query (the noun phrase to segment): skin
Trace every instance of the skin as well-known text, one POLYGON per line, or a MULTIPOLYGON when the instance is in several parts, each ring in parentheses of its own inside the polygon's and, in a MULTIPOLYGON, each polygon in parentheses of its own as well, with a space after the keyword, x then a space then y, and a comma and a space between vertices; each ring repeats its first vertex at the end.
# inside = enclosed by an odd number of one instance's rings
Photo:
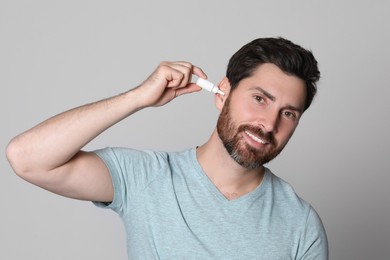
MULTIPOLYGON (((84 200, 110 202, 113 198, 114 190, 109 172, 102 160, 92 152, 85 152, 80 149, 108 128, 138 111, 148 107, 164 105, 180 95, 199 91, 202 88, 190 82, 192 75, 207 79, 206 74, 198 67, 186 62, 162 62, 152 74, 139 86, 123 94, 70 110, 53 117, 15 137, 7 146, 7 157, 16 174, 27 181, 50 191, 67 197, 84 200)), ((296 77, 287 75, 272 64, 264 64, 258 68, 250 78, 242 80, 237 88, 230 93, 230 86, 227 78, 223 79, 219 85, 225 96, 215 95, 215 105, 221 112, 229 97, 231 116, 235 125, 249 124, 273 133, 278 149, 283 148, 295 130, 303 110, 305 91, 303 82, 296 77), (297 116, 294 120, 286 116, 292 107, 297 108, 294 112, 297 116), (272 99, 263 94, 257 87, 261 87, 272 99)), ((263 167, 248 169, 234 161, 227 152, 216 130, 215 129, 209 140, 197 149, 197 158, 204 171, 222 193, 229 199, 235 199, 255 189, 261 182, 264 172, 263 167)), ((256 142, 246 134, 239 131, 238 135, 242 149, 248 146, 257 149, 268 149, 267 145, 256 142)))
MULTIPOLYGON (((263 64, 255 70, 252 76, 242 80, 231 93, 228 79, 224 78, 218 86, 228 95, 216 97, 215 103, 222 116, 229 107, 231 120, 234 127, 225 133, 228 137, 236 136, 238 140, 238 148, 245 159, 257 159, 266 153, 271 153, 271 159, 277 155, 285 146, 295 130, 303 113, 306 94, 304 82, 297 77, 288 75, 272 64, 263 64), (237 132, 238 127, 244 125, 250 126, 248 132, 263 141, 256 140, 244 132, 237 132), (261 129, 265 136, 272 136, 273 142, 257 134, 257 129, 261 129)), ((202 166, 204 171, 221 192, 229 199, 235 199, 253 190, 260 184, 264 174, 264 169, 262 165, 255 168, 244 167, 231 157, 224 146, 218 131, 214 130, 213 134, 206 144, 200 147, 197 152, 198 160, 202 166), (218 160, 210 160, 210 158, 218 158, 218 160)))
POLYGON ((199 68, 187 62, 162 62, 154 72, 139 86, 123 94, 94 103, 75 108, 53 117, 12 139, 6 150, 7 157, 16 174, 27 181, 57 194, 72 198, 83 200, 108 202, 112 201, 114 192, 110 175, 107 168, 100 158, 93 153, 81 151, 82 147, 108 128, 143 108, 164 105, 176 97, 185 94, 200 91, 200 87, 190 82, 192 74, 207 79, 206 74, 199 68))

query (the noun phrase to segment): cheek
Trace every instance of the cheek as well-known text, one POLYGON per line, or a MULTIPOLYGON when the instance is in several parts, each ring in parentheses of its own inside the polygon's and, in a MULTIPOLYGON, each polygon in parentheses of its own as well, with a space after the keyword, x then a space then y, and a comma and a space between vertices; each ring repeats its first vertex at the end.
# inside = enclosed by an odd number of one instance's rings
POLYGON ((231 114, 235 121, 239 123, 246 122, 246 123, 255 122, 259 115, 259 111, 254 109, 251 104, 242 102, 241 103, 237 103, 231 104, 231 114))
POLYGON ((297 125, 293 123, 289 122, 284 122, 280 124, 279 130, 277 135, 279 138, 281 142, 285 143, 289 142, 288 141, 291 137, 295 131, 297 125))

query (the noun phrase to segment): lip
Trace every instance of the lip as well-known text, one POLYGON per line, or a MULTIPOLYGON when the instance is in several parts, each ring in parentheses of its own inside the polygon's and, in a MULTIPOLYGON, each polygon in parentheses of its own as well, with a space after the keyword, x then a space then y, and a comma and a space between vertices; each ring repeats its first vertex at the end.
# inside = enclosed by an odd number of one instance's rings
POLYGON ((266 145, 270 143, 265 140, 254 134, 249 131, 245 130, 244 132, 248 139, 254 143, 258 145, 266 145))

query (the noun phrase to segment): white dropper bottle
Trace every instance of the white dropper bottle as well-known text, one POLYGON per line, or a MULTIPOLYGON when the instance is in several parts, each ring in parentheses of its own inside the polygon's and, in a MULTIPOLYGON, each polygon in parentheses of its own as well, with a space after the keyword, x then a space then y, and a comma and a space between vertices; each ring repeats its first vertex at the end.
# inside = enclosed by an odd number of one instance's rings
POLYGON ((221 95, 225 95, 218 87, 209 81, 202 78, 198 78, 196 84, 202 88, 213 93, 217 93, 221 95))

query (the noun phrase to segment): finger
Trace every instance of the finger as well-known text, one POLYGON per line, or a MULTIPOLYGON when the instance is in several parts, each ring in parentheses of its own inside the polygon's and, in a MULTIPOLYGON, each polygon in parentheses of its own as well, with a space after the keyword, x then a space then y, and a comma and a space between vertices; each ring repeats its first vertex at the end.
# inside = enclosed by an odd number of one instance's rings
POLYGON ((175 75, 179 78, 175 79, 180 83, 176 86, 179 87, 184 87, 188 85, 191 81, 192 80, 193 66, 191 63, 187 62, 175 62, 171 64, 171 68, 172 68, 181 73, 183 74, 181 75, 175 75))
MULTIPOLYGON (((167 85, 168 88, 178 88, 183 87, 183 81, 185 77, 185 76, 181 71, 174 69, 171 68, 170 74, 167 77, 168 84, 167 85)), ((186 85, 185 83, 184 86, 186 85)))
POLYGON ((180 65, 184 67, 182 68, 186 67, 184 72, 182 73, 185 73, 187 76, 186 72, 187 73, 186 69, 188 69, 191 71, 188 71, 190 77, 189 78, 189 84, 191 81, 192 75, 197 75, 195 76, 200 77, 204 79, 207 79, 208 77, 204 71, 199 67, 192 64, 188 62, 180 61, 182 62, 176 62, 180 65))
POLYGON ((178 61, 176 62, 163 62, 162 64, 165 68, 169 68, 171 70, 168 77, 167 76, 168 83, 167 87, 180 88, 185 87, 192 82, 192 75, 195 75, 202 78, 207 79, 207 76, 200 67, 194 65, 189 62, 182 61, 178 61))
POLYGON ((193 71, 192 73, 197 76, 204 79, 207 79, 208 77, 201 68, 194 65, 192 71, 193 71))
POLYGON ((180 87, 184 78, 185 69, 181 68, 183 67, 182 65, 171 62, 162 62, 157 69, 156 73, 157 77, 165 80, 165 87, 173 88, 180 87))

